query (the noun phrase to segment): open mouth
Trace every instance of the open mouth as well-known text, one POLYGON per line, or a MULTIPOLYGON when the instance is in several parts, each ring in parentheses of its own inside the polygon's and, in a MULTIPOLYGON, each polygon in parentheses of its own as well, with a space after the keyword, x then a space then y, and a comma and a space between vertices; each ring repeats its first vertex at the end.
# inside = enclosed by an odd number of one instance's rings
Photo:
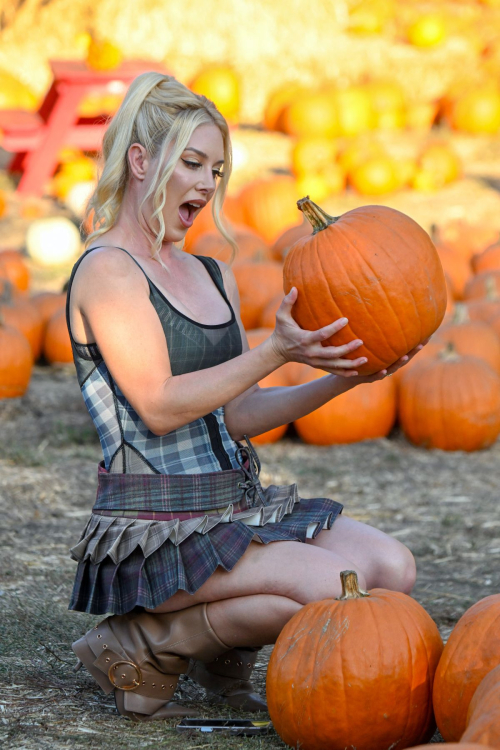
POLYGON ((182 223, 184 227, 188 228, 192 226, 195 217, 199 211, 201 206, 190 202, 186 202, 181 204, 179 208, 179 216, 182 223))

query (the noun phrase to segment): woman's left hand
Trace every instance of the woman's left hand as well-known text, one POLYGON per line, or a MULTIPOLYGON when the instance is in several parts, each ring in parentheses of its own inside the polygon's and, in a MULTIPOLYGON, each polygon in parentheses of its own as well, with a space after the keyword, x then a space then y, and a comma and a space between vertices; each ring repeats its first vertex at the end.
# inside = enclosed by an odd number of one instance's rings
POLYGON ((349 384, 354 386, 355 385, 367 383, 371 383, 382 380, 386 377, 393 374, 413 359, 418 352, 428 343, 429 339, 427 339, 398 360, 389 367, 370 376, 360 376, 360 375, 349 378, 349 384))

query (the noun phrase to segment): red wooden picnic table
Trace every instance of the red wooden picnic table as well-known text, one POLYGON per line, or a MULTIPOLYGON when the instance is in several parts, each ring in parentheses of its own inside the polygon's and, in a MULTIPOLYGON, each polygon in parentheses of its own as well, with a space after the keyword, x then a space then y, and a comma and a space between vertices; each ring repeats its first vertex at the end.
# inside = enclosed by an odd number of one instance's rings
POLYGON ((142 73, 152 70, 166 74, 167 70, 155 62, 142 60, 127 60, 115 69, 107 71, 97 71, 88 67, 84 61, 72 60, 54 60, 50 63, 53 74, 53 81, 38 111, 34 112, 19 110, 0 110, 0 147, 15 154, 8 167, 9 172, 23 172, 16 192, 26 195, 41 195, 45 186, 57 167, 59 150, 64 146, 70 146, 89 151, 99 151, 107 124, 107 117, 79 118, 78 109, 81 102, 88 94, 123 93, 135 77, 142 73))

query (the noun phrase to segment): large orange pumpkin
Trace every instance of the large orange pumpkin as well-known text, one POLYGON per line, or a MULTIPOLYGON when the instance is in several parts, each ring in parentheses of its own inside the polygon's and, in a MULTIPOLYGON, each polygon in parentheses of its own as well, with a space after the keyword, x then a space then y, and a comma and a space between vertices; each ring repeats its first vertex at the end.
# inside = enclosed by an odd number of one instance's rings
POLYGON ((468 708, 475 691, 486 674, 499 664, 500 624, 500 594, 494 594, 481 600, 468 609, 455 626, 444 649, 436 674, 433 692, 434 709, 438 726, 445 742, 458 741, 464 733, 468 708))
POLYGON ((368 594, 359 590, 355 572, 343 571, 343 596, 339 599, 327 599, 307 604, 285 625, 278 638, 270 659, 267 674, 267 695, 269 711, 274 727, 286 744, 308 750, 344 750, 349 747, 361 750, 386 750, 390 747, 406 748, 429 740, 435 728, 431 699, 433 678, 443 647, 436 625, 424 609, 412 598, 402 593, 374 588, 368 594))
POLYGON ((453 451, 457 450, 474 451, 488 447, 495 442, 500 432, 500 378, 489 365, 476 357, 459 355, 451 345, 444 353, 435 358, 423 359, 400 377, 398 413, 400 424, 407 438, 413 443, 422 447, 453 451))
POLYGON ((281 175, 270 178, 250 182, 242 189, 239 195, 239 200, 245 216, 245 223, 260 234, 267 243, 272 244, 286 228, 291 225, 301 223, 296 211, 297 189, 294 178, 281 175))
POLYGON ((323 343, 327 345, 341 345, 359 337, 365 343, 349 358, 367 357, 368 362, 357 369, 362 375, 372 374, 389 366, 432 334, 442 321, 446 307, 447 295, 444 274, 435 248, 426 232, 414 221, 403 213, 384 206, 366 206, 352 210, 337 218, 331 217, 306 198, 298 203, 314 227, 313 236, 298 241, 287 255, 284 268, 284 284, 286 294, 295 286, 299 296, 293 307, 293 316, 302 328, 313 331, 343 317, 350 322, 338 333, 323 343))
POLYGON ((30 272, 26 263, 20 253, 16 250, 6 250, 0 250, 0 276, 9 280, 19 291, 24 292, 28 290, 30 282, 30 272))
POLYGON ((467 714, 467 727, 459 743, 471 742, 496 748, 500 747, 500 713, 499 709, 500 697, 500 664, 494 668, 482 679, 471 700, 467 714))
MULTIPOLYGON (((359 385, 327 402, 314 411, 295 421, 294 425, 301 439, 310 444, 317 445, 346 444, 387 436, 394 425, 396 418, 396 405, 397 401, 395 381, 390 377, 370 384, 359 385)), ((298 382, 308 382, 326 375, 323 371, 304 365, 298 382)))
POLYGON ((0 399, 20 397, 24 394, 28 387, 32 371, 33 363, 31 348, 25 336, 16 328, 5 324, 0 313, 0 399))

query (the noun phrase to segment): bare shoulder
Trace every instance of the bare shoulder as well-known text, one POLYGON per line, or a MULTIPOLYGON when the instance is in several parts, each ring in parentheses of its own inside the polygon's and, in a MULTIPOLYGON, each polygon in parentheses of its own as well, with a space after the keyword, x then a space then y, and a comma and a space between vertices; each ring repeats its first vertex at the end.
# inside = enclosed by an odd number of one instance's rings
POLYGON ((82 261, 75 279, 77 289, 85 289, 86 294, 99 290, 100 293, 103 289, 119 289, 129 291, 139 284, 147 289, 147 280, 136 262, 125 252, 114 246, 95 247, 82 261))

